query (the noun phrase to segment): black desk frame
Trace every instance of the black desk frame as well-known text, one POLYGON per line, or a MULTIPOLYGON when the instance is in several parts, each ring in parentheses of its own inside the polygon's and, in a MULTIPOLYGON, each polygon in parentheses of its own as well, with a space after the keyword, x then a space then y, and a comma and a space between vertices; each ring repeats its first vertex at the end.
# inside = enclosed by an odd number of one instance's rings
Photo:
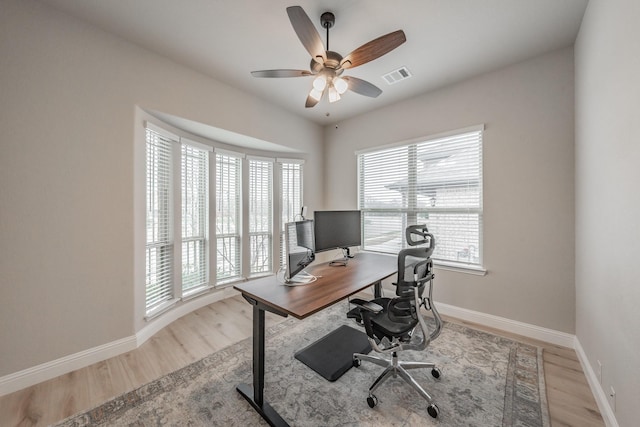
MULTIPOLYGON (((285 317, 289 314, 277 310, 243 294, 243 296, 249 303, 253 305, 253 387, 245 383, 239 384, 236 389, 251 405, 271 426, 278 427, 289 427, 289 425, 268 402, 264 400, 265 351, 265 310, 285 317)), ((372 284, 374 287, 374 294, 376 298, 381 296, 382 280, 372 284)))
POLYGON ((289 425, 277 412, 275 409, 264 400, 265 349, 265 311, 269 311, 284 317, 289 316, 285 313, 282 313, 243 294, 243 296, 248 302, 253 305, 253 387, 243 383, 239 384, 236 389, 251 405, 271 426, 278 427, 288 427, 289 425))

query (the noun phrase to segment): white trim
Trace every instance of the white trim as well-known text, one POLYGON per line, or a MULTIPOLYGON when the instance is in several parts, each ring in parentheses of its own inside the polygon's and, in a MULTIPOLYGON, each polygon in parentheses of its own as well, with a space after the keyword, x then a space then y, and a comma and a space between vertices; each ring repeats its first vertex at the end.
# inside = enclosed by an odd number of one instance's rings
POLYGON ((271 157, 258 156, 254 155, 249 155, 249 154, 245 156, 248 160, 261 161, 270 163, 274 163, 275 162, 275 158, 271 157))
POLYGON ((144 122, 144 127, 153 131, 163 136, 176 141, 177 143, 180 139, 180 137, 174 133, 167 130, 151 122, 147 121, 144 122))
POLYGON ((452 271, 481 276, 487 275, 487 271, 484 267, 477 265, 470 265, 455 263, 440 260, 434 260, 434 268, 444 270, 452 271))
POLYGON ((306 160, 302 159, 282 158, 276 158, 276 161, 279 163, 283 163, 300 164, 304 164, 306 160))
POLYGON ((235 157, 243 159, 246 155, 243 153, 238 152, 225 149, 217 147, 214 147, 214 151, 217 155, 218 154, 235 157))
POLYGON ((133 335, 109 343, 92 348, 26 369, 0 378, 0 396, 5 395, 56 377, 107 359, 135 349, 136 347, 136 339, 133 335))
POLYGON ((205 284, 200 286, 190 289, 186 292, 183 293, 181 300, 183 301, 187 301, 191 299, 199 297, 204 294, 216 288, 212 284, 205 284))
POLYGON ((460 319, 516 334, 561 346, 572 348, 574 347, 575 337, 574 335, 517 321, 493 315, 462 308, 442 303, 436 302, 436 306, 440 313, 460 319))
POLYGON ((166 301, 156 306, 147 312, 143 319, 146 321, 150 321, 160 316, 171 309, 171 308, 177 304, 181 300, 178 298, 173 298, 166 301))
MULTIPOLYGON (((90 365, 135 349, 172 322, 187 314, 207 305, 240 294, 229 286, 201 298, 191 300, 155 319, 133 336, 127 337, 8 375, 0 378, 0 396, 5 395, 90 365)), ((577 338, 573 335, 492 315, 465 309, 442 303, 437 303, 437 307, 442 314, 550 343, 575 349, 607 427, 619 427, 606 396, 599 383, 577 338)))
POLYGON ((574 346, 575 350, 584 372, 588 383, 598 406, 600 412, 607 427, 619 427, 619 426, 614 413, 609 403, 607 394, 603 389, 597 375, 593 369, 583 348, 578 338, 576 336, 574 346))
POLYGON ((486 125, 482 124, 467 127, 443 132, 437 134, 419 137, 408 140, 367 148, 355 151, 355 155, 359 155, 369 153, 380 151, 385 149, 425 142, 450 136, 474 132, 484 131, 486 125))
POLYGON ((138 347, 162 329, 183 316, 198 309, 218 301, 238 295, 240 294, 231 287, 223 288, 216 292, 212 292, 207 295, 200 298, 188 300, 171 310, 158 317, 137 332, 135 336, 136 344, 138 347))
POLYGON ((200 308, 218 301, 240 294, 231 287, 226 287, 201 298, 190 300, 170 311, 165 312, 134 335, 117 340, 26 369, 4 376, 0 378, 0 396, 2 396, 51 379, 122 354, 137 348, 159 331, 181 317, 200 308))
POLYGON ((212 152, 213 151, 213 147, 193 140, 188 138, 182 137, 181 136, 180 141, 181 143, 187 145, 200 149, 200 150, 212 152))

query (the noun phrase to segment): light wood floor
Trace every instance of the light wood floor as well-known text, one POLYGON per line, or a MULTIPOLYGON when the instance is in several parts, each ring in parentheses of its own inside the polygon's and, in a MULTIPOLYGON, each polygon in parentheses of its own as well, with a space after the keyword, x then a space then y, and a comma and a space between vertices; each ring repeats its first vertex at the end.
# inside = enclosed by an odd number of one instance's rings
MULTIPOLYGON (((131 390, 251 335, 252 329, 252 307, 239 296, 209 305, 191 313, 172 323, 135 350, 5 396, 0 397, 0 426, 45 426, 93 407, 111 398, 131 390)), ((463 322, 468 326, 544 347, 544 369, 551 420, 554 427, 569 426, 605 426, 574 350, 545 343, 463 322)), ((284 319, 266 312, 267 327, 284 319)), ((457 319, 447 318, 451 322, 457 319)))

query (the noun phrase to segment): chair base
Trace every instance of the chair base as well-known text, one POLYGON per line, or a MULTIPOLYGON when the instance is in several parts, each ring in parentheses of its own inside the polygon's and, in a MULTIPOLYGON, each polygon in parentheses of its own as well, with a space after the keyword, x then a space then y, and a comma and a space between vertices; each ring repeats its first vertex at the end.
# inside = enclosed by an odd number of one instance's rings
POLYGON ((391 360, 366 354, 361 354, 357 353, 353 355, 353 360, 354 366, 359 366, 362 361, 367 361, 383 367, 385 367, 385 369, 374 382, 369 389, 369 399, 368 397, 369 406, 373 407, 377 401, 373 393, 381 385, 390 377, 395 377, 399 376, 424 398, 429 404, 429 414, 433 417, 437 416, 438 409, 429 394, 406 370, 422 368, 430 368, 433 377, 439 379, 441 375, 440 370, 436 367, 435 363, 425 362, 421 362, 399 361, 396 352, 392 352, 391 360))

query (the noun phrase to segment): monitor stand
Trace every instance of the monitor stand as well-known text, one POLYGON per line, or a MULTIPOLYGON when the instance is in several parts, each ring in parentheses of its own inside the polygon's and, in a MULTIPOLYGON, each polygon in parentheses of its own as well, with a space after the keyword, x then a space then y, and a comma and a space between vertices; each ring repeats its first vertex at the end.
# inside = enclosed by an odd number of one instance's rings
POLYGON ((303 272, 289 279, 285 279, 285 285, 290 286, 296 286, 305 285, 310 283, 316 280, 315 276, 305 272, 303 272))
POLYGON ((355 256, 350 254, 350 249, 347 247, 343 247, 345 248, 341 248, 341 249, 343 253, 343 257, 340 259, 331 261, 329 264, 331 266, 347 266, 348 262, 350 258, 355 258, 353 257, 355 256))

